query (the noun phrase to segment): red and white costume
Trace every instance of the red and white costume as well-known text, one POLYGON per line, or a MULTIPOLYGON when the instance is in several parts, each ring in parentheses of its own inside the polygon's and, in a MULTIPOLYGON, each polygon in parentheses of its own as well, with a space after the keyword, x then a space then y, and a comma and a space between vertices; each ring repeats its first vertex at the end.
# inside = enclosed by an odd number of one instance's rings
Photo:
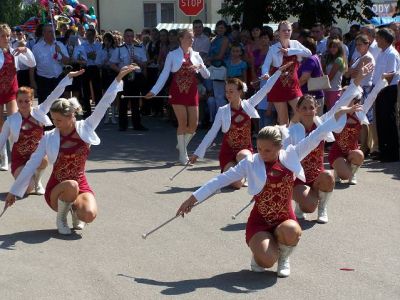
MULTIPOLYGON (((289 137, 284 142, 284 147, 286 147, 290 144, 295 145, 326 120, 334 116, 334 115, 340 108, 340 107, 349 105, 352 99, 361 95, 362 89, 353 84, 351 84, 332 108, 325 114, 320 117, 316 116, 314 118, 314 123, 310 131, 306 131, 302 123, 298 123, 290 124, 289 129, 289 137)), ((328 133, 318 146, 305 157, 302 162, 302 165, 305 171, 306 178, 305 185, 311 186, 320 173, 324 172, 324 149, 325 141, 330 142, 336 141, 332 133, 328 133)), ((295 184, 303 184, 305 183, 296 178, 295 184)))
POLYGON ((36 62, 32 52, 28 48, 26 53, 22 53, 16 56, 11 53, 15 50, 9 47, 9 50, 4 52, 0 50, 0 105, 5 104, 11 101, 16 99, 17 90, 18 90, 17 72, 19 69, 19 65, 20 63, 32 68, 36 66, 36 62))
POLYGON ((335 134, 335 141, 331 148, 328 156, 328 160, 332 168, 334 161, 340 157, 347 158, 350 151, 359 149, 358 140, 361 132, 361 128, 363 124, 368 125, 369 123, 368 119, 366 114, 369 110, 373 104, 380 90, 387 86, 388 84, 386 80, 380 80, 375 86, 369 94, 363 105, 363 110, 355 113, 351 115, 347 114, 347 119, 345 127, 339 134, 335 134))
POLYGON ((221 172, 228 162, 235 161, 237 153, 243 149, 247 149, 253 152, 251 140, 251 118, 260 118, 255 106, 262 101, 267 93, 271 90, 281 74, 281 71, 278 70, 274 75, 270 77, 264 86, 255 94, 247 100, 241 100, 241 108, 237 110, 232 109, 230 103, 223 106, 218 109, 215 119, 211 128, 205 136, 200 144, 197 148, 194 154, 200 158, 204 158, 205 153, 207 149, 211 144, 221 129, 224 134, 219 159, 221 168, 221 172))
MULTIPOLYGON (((69 179, 74 179, 78 181, 80 188, 84 188, 81 192, 91 191, 89 186, 85 182, 84 168, 86 159, 89 151, 89 145, 96 145, 100 144, 100 139, 95 132, 95 130, 99 124, 108 108, 115 99, 118 92, 122 91, 123 86, 123 82, 118 82, 115 80, 103 96, 101 100, 97 105, 93 113, 87 119, 75 122, 75 129, 79 139, 74 140, 71 148, 63 148, 63 142, 69 137, 62 137, 58 128, 45 133, 37 148, 10 189, 10 193, 19 197, 23 196, 35 171, 39 166, 45 155, 47 155, 49 162, 54 164, 53 171, 48 185, 49 190, 54 178, 58 181, 69 179), (65 169, 66 165, 72 168, 73 170, 65 169), (75 174, 70 174, 72 170, 75 174)), ((47 196, 52 191, 46 190, 47 196)))
POLYGON ((172 97, 170 101, 171 104, 178 104, 190 106, 198 106, 197 79, 195 75, 199 72, 203 78, 208 78, 210 74, 203 62, 203 61, 199 53, 190 49, 189 51, 189 55, 185 55, 181 47, 168 53, 163 69, 156 83, 150 91, 156 96, 163 88, 171 72, 173 73, 173 79, 171 84, 170 93, 172 97), (193 65, 199 66, 199 69, 195 71, 190 67, 193 65))
POLYGON ((265 59, 262 68, 262 74, 272 74, 277 71, 278 68, 286 63, 293 62, 292 64, 279 79, 268 95, 268 102, 286 102, 301 96, 302 95, 297 74, 299 63, 303 57, 308 57, 312 55, 311 51, 305 47, 299 42, 296 40, 290 40, 289 43, 288 53, 286 57, 281 53, 280 49, 283 48, 280 42, 277 43, 271 46, 265 59))
POLYGON ((308 136, 295 145, 290 145, 285 149, 280 150, 278 160, 271 164, 266 164, 258 154, 249 155, 235 166, 223 173, 212 179, 193 193, 194 196, 198 202, 203 201, 221 188, 246 177, 248 181, 248 193, 253 196, 256 203, 250 216, 247 224, 246 233, 246 240, 249 241, 254 234, 259 231, 268 231, 273 229, 282 222, 288 219, 295 219, 292 210, 291 204, 293 184, 296 177, 305 181, 305 176, 301 161, 305 157, 325 138, 326 134, 332 131, 338 132, 345 126, 346 117, 341 117, 338 121, 333 117, 322 124, 308 136))
POLYGON ((59 84, 43 103, 31 109, 30 116, 26 119, 22 117, 21 113, 17 112, 8 117, 3 126, 0 135, 0 149, 5 145, 8 138, 10 142, 11 154, 12 158, 11 165, 12 174, 14 174, 15 170, 21 166, 25 165, 31 155, 36 149, 43 134, 43 126, 51 126, 52 122, 47 115, 53 102, 61 96, 67 86, 72 84, 73 79, 66 76, 59 84))

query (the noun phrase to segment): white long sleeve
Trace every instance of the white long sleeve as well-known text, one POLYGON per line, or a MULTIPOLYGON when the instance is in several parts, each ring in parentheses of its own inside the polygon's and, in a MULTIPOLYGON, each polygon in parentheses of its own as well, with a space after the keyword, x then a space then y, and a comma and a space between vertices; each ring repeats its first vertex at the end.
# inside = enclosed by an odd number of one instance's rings
POLYGON ((364 102, 363 106, 363 110, 361 111, 356 112, 356 115, 362 124, 368 125, 369 123, 368 119, 366 115, 372 106, 375 101, 378 94, 384 87, 388 86, 388 82, 384 79, 379 81, 378 82, 368 95, 364 102))
POLYGON ((16 66, 18 71, 18 62, 23 64, 29 67, 30 68, 32 68, 36 66, 36 61, 34 56, 32 52, 28 47, 26 53, 22 53, 17 56, 15 56, 16 58, 16 66))
POLYGON ((330 110, 320 117, 323 122, 324 122, 333 117, 336 112, 343 106, 348 106, 352 100, 356 97, 361 95, 362 91, 362 89, 358 86, 356 86, 353 82, 344 92, 340 97, 338 100, 330 110))
POLYGON ((166 58, 166 59, 162 72, 161 72, 157 81, 151 90, 151 92, 155 95, 156 95, 161 91, 165 84, 172 70, 172 66, 173 62, 172 58, 173 56, 172 52, 169 52, 166 58))
POLYGON ((210 146, 212 142, 213 142, 222 126, 223 113, 222 109, 218 109, 217 113, 214 120, 212 127, 210 129, 204 137, 202 141, 195 151, 194 154, 200 158, 204 158, 206 151, 210 146))
POLYGON ((42 123, 47 126, 51 126, 53 124, 52 123, 48 117, 47 114, 49 112, 52 105, 55 101, 61 97, 64 92, 66 87, 72 84, 73 80, 74 79, 70 78, 67 74, 60 82, 57 86, 50 94, 43 103, 39 104, 37 107, 33 108, 31 113, 34 118, 38 121, 42 123))
POLYGON ((251 106, 255 107, 256 106, 261 102, 270 91, 276 82, 279 78, 282 72, 278 70, 268 79, 265 85, 252 96, 247 100, 251 106))
POLYGON ((93 112, 87 119, 83 121, 84 123, 83 127, 88 127, 92 129, 94 131, 97 127, 101 121, 105 114, 107 110, 114 101, 118 92, 122 91, 123 89, 123 81, 117 82, 117 80, 114 80, 103 96, 100 101, 96 106, 94 111, 93 112))

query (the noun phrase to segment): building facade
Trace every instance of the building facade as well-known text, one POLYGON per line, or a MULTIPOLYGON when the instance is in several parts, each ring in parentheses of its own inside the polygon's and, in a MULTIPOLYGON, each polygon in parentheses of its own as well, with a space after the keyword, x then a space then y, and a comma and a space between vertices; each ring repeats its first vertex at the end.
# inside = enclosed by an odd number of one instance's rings
POLYGON ((204 9, 199 15, 190 17, 183 14, 179 8, 179 0, 81 0, 80 2, 95 8, 99 23, 100 29, 109 30, 118 30, 122 31, 126 28, 132 28, 136 32, 140 32, 143 28, 150 27, 155 27, 160 23, 190 23, 195 19, 200 19, 205 23, 215 23, 222 18, 217 12, 222 6, 223 0, 204 0, 204 9))

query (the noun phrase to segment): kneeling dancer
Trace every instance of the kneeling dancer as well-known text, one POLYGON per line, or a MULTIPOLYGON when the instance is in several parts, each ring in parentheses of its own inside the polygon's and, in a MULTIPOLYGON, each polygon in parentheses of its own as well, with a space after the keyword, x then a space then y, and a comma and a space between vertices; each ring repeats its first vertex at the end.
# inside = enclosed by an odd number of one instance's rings
POLYGON ((289 257, 300 238, 302 232, 291 206, 293 186, 296 177, 305 181, 304 171, 301 165, 301 160, 309 154, 325 137, 327 133, 332 131, 339 132, 345 123, 345 118, 340 117, 348 112, 353 112, 361 107, 355 106, 351 108, 343 108, 331 118, 317 128, 304 139, 295 145, 290 145, 286 149, 282 149, 282 142, 285 136, 284 128, 267 126, 260 130, 257 139, 258 154, 249 155, 235 166, 214 178, 197 190, 178 208, 177 215, 187 214, 196 203, 203 201, 219 189, 245 177, 248 179, 248 193, 254 196, 255 203, 246 226, 246 241, 252 252, 253 256, 251 263, 251 269, 257 273, 271 267, 278 261, 278 277, 286 277, 290 275, 289 257))
POLYGON ((137 67, 129 66, 122 69, 101 100, 89 118, 77 122, 75 115, 81 111, 81 107, 76 98, 56 100, 51 106, 50 111, 56 129, 45 133, 38 146, 12 186, 6 198, 6 207, 10 206, 15 203, 16 196, 22 197, 26 191, 32 177, 46 155, 49 161, 54 164, 52 174, 46 187, 45 198, 48 204, 57 214, 56 222, 59 233, 67 235, 72 233, 67 221, 68 212, 72 209, 73 225, 75 229, 82 229, 85 223, 91 223, 97 216, 97 204, 92 190, 87 182, 85 174, 85 164, 89 153, 90 145, 100 145, 100 140, 95 131, 108 108, 122 89, 123 85, 122 78, 137 67))

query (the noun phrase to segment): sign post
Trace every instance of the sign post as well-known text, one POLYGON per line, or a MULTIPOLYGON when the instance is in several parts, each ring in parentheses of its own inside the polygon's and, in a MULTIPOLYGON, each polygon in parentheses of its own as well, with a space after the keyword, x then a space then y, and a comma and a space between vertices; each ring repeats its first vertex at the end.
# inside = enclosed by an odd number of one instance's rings
POLYGON ((179 0, 179 9, 187 16, 197 16, 204 8, 204 0, 179 0))

